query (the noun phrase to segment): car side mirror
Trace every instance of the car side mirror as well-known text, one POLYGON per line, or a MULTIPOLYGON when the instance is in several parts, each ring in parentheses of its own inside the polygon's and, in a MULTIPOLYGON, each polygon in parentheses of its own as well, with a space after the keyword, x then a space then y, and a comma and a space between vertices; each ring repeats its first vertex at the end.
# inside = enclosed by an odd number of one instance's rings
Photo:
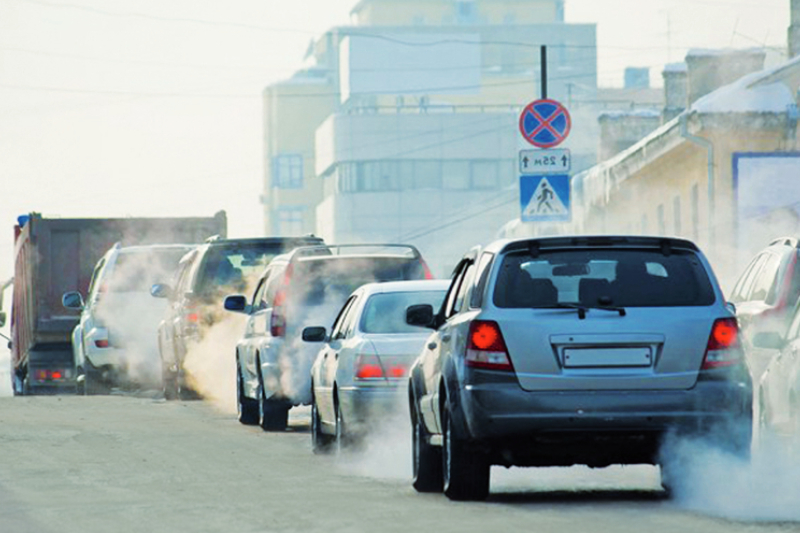
POLYGON ((250 305, 248 306, 246 297, 242 295, 232 295, 226 297, 224 301, 224 309, 228 311, 242 313, 248 313, 250 305))
POLYGON ((302 340, 306 342, 324 342, 327 337, 327 333, 326 328, 322 327, 305 327, 302 332, 302 340))
POLYGON ((73 292, 68 292, 62 295, 62 304, 64 308, 76 310, 81 310, 85 307, 84 301, 80 293, 76 291, 71 291, 73 292))
POLYGON ((433 306, 429 304, 420 304, 411 306, 406 309, 406 323, 413 326, 430 328, 434 329, 434 313, 433 306))
POLYGON ((151 286, 150 293, 153 297, 160 298, 169 298, 172 296, 173 292, 172 288, 166 284, 155 284, 151 286))
POLYGON ((767 331, 769 332, 760 332, 754 335, 752 343, 754 347, 761 348, 779 350, 783 348, 785 344, 783 337, 778 332, 767 331))
POLYGON ((736 306, 733 302, 726 302, 726 306, 729 311, 735 315, 737 311, 736 306))

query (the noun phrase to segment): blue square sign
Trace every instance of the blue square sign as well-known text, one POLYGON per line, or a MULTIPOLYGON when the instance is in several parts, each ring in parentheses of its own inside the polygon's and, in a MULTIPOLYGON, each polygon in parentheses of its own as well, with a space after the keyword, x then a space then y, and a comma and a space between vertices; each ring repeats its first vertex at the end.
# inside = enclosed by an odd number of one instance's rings
POLYGON ((520 176, 520 185, 521 221, 526 222, 546 221, 557 222, 566 222, 571 220, 570 199, 570 175, 540 175, 538 176, 520 176))

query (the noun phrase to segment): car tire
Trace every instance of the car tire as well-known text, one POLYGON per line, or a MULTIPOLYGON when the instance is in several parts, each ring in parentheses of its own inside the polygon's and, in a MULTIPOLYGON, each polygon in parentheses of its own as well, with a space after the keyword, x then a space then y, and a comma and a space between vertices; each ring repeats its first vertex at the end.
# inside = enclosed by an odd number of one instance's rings
POLYGON ((315 454, 326 454, 330 452, 333 439, 330 435, 325 434, 322 429, 322 425, 318 406, 316 400, 312 398, 311 419, 311 428, 312 450, 315 454))
POLYGON ((240 367, 237 363, 237 410, 239 422, 244 425, 257 425, 259 422, 259 408, 258 401, 244 396, 243 378, 240 367))
POLYGON ((412 418, 412 485, 417 492, 426 493, 439 493, 443 491, 442 449, 432 445, 428 442, 429 434, 425 428, 424 423, 414 405, 411 406, 414 411, 412 418))
POLYGON ((108 394, 110 390, 107 384, 103 382, 98 374, 88 369, 86 369, 84 373, 83 388, 83 392, 85 396, 91 396, 108 394))
POLYGON ((179 387, 177 377, 171 373, 167 372, 164 378, 163 385, 164 396, 165 400, 170 401, 179 400, 179 387))
POLYGON ((335 400, 335 428, 334 445, 336 453, 339 454, 343 453, 350 445, 349 438, 339 402, 335 400))
POLYGON ((460 501, 482 501, 488 497, 490 485, 490 464, 485 454, 469 449, 466 442, 455 430, 452 423, 452 415, 450 407, 446 407, 442 414, 443 436, 442 459, 443 481, 443 490, 448 499, 460 501))
POLYGON ((85 377, 83 374, 83 370, 79 368, 77 372, 78 374, 78 379, 76 379, 75 392, 77 396, 85 396, 85 377))
POLYGON ((265 431, 274 431, 276 432, 285 431, 288 425, 288 417, 289 407, 284 402, 277 400, 267 399, 263 382, 263 378, 259 371, 259 399, 258 403, 259 415, 259 425, 265 431))

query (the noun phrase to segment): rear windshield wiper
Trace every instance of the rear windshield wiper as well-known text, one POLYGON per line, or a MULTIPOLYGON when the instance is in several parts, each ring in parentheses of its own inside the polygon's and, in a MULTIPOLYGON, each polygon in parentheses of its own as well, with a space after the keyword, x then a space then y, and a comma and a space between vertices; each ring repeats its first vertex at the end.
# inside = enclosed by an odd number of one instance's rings
POLYGON ((611 311, 614 312, 618 312, 620 316, 626 316, 626 311, 623 307, 609 306, 591 306, 579 304, 558 302, 556 305, 544 307, 546 308, 559 309, 574 309, 578 311, 579 319, 585 319, 587 311, 591 309, 611 311))

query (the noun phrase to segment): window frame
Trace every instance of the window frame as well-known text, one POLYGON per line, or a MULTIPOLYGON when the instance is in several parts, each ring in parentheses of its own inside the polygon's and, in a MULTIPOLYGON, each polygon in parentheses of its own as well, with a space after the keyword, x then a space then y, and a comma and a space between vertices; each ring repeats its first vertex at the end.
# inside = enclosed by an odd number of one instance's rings
POLYGON ((272 177, 271 184, 273 189, 304 189, 304 181, 305 163, 303 155, 299 153, 281 153, 273 157, 272 164, 272 177), (285 169, 288 175, 281 171, 285 163, 285 169), (297 170, 297 175, 294 174, 297 170))

